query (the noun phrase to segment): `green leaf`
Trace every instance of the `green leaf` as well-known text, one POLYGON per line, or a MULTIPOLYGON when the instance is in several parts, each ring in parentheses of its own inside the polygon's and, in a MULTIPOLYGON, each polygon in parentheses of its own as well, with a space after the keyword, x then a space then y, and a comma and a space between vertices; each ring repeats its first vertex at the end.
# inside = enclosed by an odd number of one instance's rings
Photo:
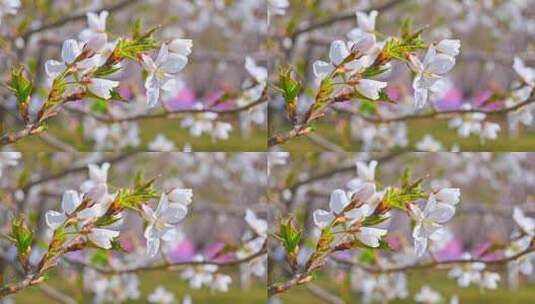
POLYGON ((95 252, 91 255, 90 260, 91 264, 103 266, 108 265, 109 260, 108 255, 108 253, 103 249, 98 249, 94 251, 95 252))
POLYGON ((91 111, 98 113, 105 114, 107 111, 107 106, 108 104, 106 100, 99 98, 95 98, 97 99, 94 99, 91 105, 91 111))
POLYGON ((376 103, 370 100, 362 100, 360 104, 359 111, 364 114, 370 115, 376 112, 376 103))
POLYGON ((374 226, 379 224, 387 220, 390 217, 388 217, 381 215, 373 215, 369 216, 363 220, 362 225, 367 227, 370 226, 374 226))
POLYGON ((29 120, 28 107, 33 86, 31 81, 24 75, 24 67, 21 65, 12 68, 11 73, 11 81, 8 86, 9 90, 11 90, 15 96, 17 101, 19 111, 21 116, 26 122, 29 120))

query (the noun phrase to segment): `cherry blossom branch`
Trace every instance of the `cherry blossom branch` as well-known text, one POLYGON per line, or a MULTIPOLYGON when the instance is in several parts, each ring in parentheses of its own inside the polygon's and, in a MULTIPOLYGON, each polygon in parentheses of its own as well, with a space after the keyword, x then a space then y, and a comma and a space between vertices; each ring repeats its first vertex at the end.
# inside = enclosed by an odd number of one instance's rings
POLYGON ((104 274, 116 274, 133 273, 149 271, 161 271, 165 270, 170 271, 175 271, 187 266, 212 265, 220 267, 230 267, 246 263, 266 254, 267 250, 265 248, 260 251, 244 258, 227 261, 194 261, 172 262, 167 262, 157 265, 141 266, 141 267, 122 269, 106 268, 90 264, 82 261, 78 261, 66 258, 67 262, 71 264, 90 268, 104 274))
POLYGON ((412 114, 395 117, 388 118, 374 117, 364 115, 360 112, 349 109, 336 108, 335 111, 346 112, 353 114, 356 114, 363 119, 369 122, 374 123, 388 123, 432 118, 444 115, 464 114, 477 113, 482 113, 488 115, 501 115, 518 110, 526 106, 535 102, 535 98, 532 98, 512 106, 496 110, 475 109, 460 109, 454 110, 434 111, 429 113, 419 114, 412 114))
POLYGON ((307 288, 308 292, 309 291, 314 295, 318 297, 324 301, 324 302, 334 304, 344 304, 345 302, 340 298, 331 293, 317 285, 313 283, 309 283, 304 286, 307 288))
MULTIPOLYGON (((56 28, 61 27, 69 23, 84 20, 86 17, 86 12, 76 14, 62 18, 56 21, 49 23, 43 25, 37 28, 28 30, 21 35, 22 38, 26 40, 33 35, 37 33, 56 28)), ((120 10, 138 2, 141 2, 138 0, 123 0, 115 4, 95 10, 95 13, 99 13, 103 11, 107 11, 111 13, 120 10)))
POLYGON ((332 260, 338 263, 352 266, 356 266, 368 272, 373 273, 387 273, 402 272, 414 270, 420 270, 438 267, 442 266, 462 264, 481 263, 488 265, 501 265, 518 259, 522 257, 531 253, 535 252, 535 247, 532 246, 518 253, 511 256, 493 260, 483 259, 479 258, 475 259, 459 259, 440 261, 435 261, 422 264, 418 264, 395 267, 387 268, 373 268, 367 267, 349 260, 331 256, 332 260))
POLYGON ((154 119, 175 119, 183 115, 188 114, 210 113, 214 113, 222 115, 230 115, 246 111, 254 107, 267 102, 267 97, 265 92, 260 99, 243 106, 230 109, 219 110, 215 109, 184 109, 172 111, 166 111, 161 113, 149 114, 143 114, 126 117, 116 117, 100 115, 98 114, 80 109, 68 108, 68 110, 72 112, 90 116, 101 122, 108 123, 115 123, 136 121, 154 119))
MULTIPOLYGON (((292 35, 293 40, 294 39, 303 34, 312 31, 325 27, 327 27, 339 22, 345 21, 349 21, 354 20, 355 16, 355 12, 350 12, 352 13, 347 13, 341 14, 319 22, 311 24, 296 30, 292 35)), ((380 6, 379 6, 365 10, 367 12, 375 10, 379 12, 385 11, 389 9, 393 8, 399 4, 403 3, 405 0, 393 0, 386 3, 380 6)))
MULTIPOLYGON (((80 165, 82 166, 72 167, 59 172, 46 175, 33 180, 22 186, 22 191, 26 192, 33 187, 40 184, 45 183, 63 178, 69 175, 84 172, 87 170, 87 165, 80 165)), ((125 152, 113 157, 105 158, 95 162, 95 164, 100 166, 105 163, 109 163, 112 164, 120 162, 129 158, 138 152, 132 151, 130 152, 125 152)))
MULTIPOLYGON (((295 182, 295 183, 288 187, 293 193, 302 186, 332 177, 332 176, 337 174, 351 172, 355 172, 356 168, 356 164, 352 164, 347 166, 335 168, 319 174, 315 175, 303 180, 295 182)), ((408 151, 402 150, 396 151, 387 154, 376 159, 379 163, 383 163, 406 153, 408 151)))
POLYGON ((52 287, 49 285, 45 283, 40 283, 42 284, 37 285, 40 291, 47 296, 52 299, 58 302, 66 304, 77 304, 76 300, 52 287))

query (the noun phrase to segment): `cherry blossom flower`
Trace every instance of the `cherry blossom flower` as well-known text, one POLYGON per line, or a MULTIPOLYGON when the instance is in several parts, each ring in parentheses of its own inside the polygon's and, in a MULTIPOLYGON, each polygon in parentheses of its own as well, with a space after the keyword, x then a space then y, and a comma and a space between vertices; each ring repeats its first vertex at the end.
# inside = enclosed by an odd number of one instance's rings
POLYGON ((267 239, 267 235, 268 225, 266 220, 259 218, 256 215, 251 209, 247 208, 246 211, 245 216, 245 220, 247 223, 253 230, 257 235, 262 237, 267 239))
POLYGON ((228 292, 229 288, 229 286, 232 282, 232 278, 228 275, 223 274, 219 273, 215 273, 213 277, 213 281, 211 285, 212 290, 222 292, 228 292))
POLYGON ((356 189, 360 187, 366 183, 375 183, 375 173, 378 162, 373 160, 367 164, 362 161, 357 161, 356 164, 357 173, 357 177, 349 181, 347 185, 349 189, 356 189))
POLYGON ((375 9, 367 14, 364 12, 357 11, 356 14, 357 19, 358 27, 351 30, 347 35, 350 39, 354 41, 358 41, 365 37, 371 37, 375 42, 375 28, 376 20, 378 13, 375 9))
POLYGON ((443 228, 442 224, 450 220, 455 213, 455 207, 447 203, 437 202, 436 198, 434 194, 430 194, 423 212, 417 205, 410 205, 409 210, 411 216, 416 222, 413 232, 414 243, 415 251, 417 256, 422 256, 427 249, 428 239, 432 239, 440 235, 435 233, 443 228))
MULTIPOLYGON (((350 54, 350 51, 347 44, 343 41, 339 40, 335 40, 331 44, 329 56, 330 63, 319 60, 315 61, 313 65, 313 70, 316 77, 320 79, 323 79, 330 75, 335 69, 342 65, 353 74, 361 72, 366 67, 372 63, 366 55, 360 59, 349 62, 344 62, 350 54)), ((361 94, 367 98, 374 100, 378 100, 380 90, 387 86, 386 82, 368 79, 359 79, 354 88, 361 94)), ((358 42, 355 46, 359 46, 358 42)))
MULTIPOLYGON (((218 265, 205 264, 207 265, 202 265, 191 267, 186 268, 181 274, 181 279, 189 280, 189 284, 190 288, 196 289, 200 289, 204 285, 209 286, 212 282, 214 278, 214 274, 218 269, 218 265)), ((196 255, 193 259, 194 261, 201 262, 205 260, 201 255, 196 255)))
POLYGON ((287 0, 268 0, 268 16, 275 15, 284 15, 286 12, 286 10, 289 6, 289 1, 287 0))
MULTIPOLYGON (((353 196, 353 192, 348 195, 343 189, 336 189, 331 194, 329 204, 330 211, 326 211, 322 209, 315 210, 313 214, 314 223, 320 228, 324 228, 331 224, 338 216, 344 215, 345 209, 350 202, 350 198, 353 196)), ((375 194, 375 185, 370 183, 362 185, 360 189, 356 191, 354 195, 361 201, 365 202, 375 194)), ((351 220, 359 220, 371 210, 367 204, 364 204, 360 207, 349 211, 345 213, 346 217, 351 220)))
POLYGON ((428 98, 428 91, 438 91, 437 87, 433 86, 442 78, 442 76, 452 69, 455 64, 455 59, 449 55, 443 54, 437 54, 436 47, 432 45, 430 45, 422 63, 419 58, 414 55, 409 55, 409 65, 412 70, 416 72, 416 76, 414 79, 413 84, 415 103, 416 108, 421 108, 425 106, 428 98))
POLYGON ((178 38, 173 40, 169 43, 169 51, 183 56, 188 57, 192 52, 193 45, 193 41, 190 39, 182 39, 178 38))
POLYGON ((175 151, 176 147, 174 143, 168 139, 167 138, 166 136, 162 134, 158 134, 155 138, 154 140, 149 143, 148 147, 150 151, 163 152, 168 152, 175 151))
POLYGON ((92 78, 87 81, 87 86, 90 91, 97 96, 106 99, 110 99, 112 95, 111 96, 111 91, 115 88, 119 86, 119 82, 100 78, 92 78))
POLYGON ((106 249, 111 249, 112 245, 111 241, 115 238, 119 236, 120 232, 108 229, 100 228, 92 228, 89 234, 88 235, 89 240, 99 247, 106 249))
POLYGON ((108 191, 107 178, 110 165, 109 163, 103 163, 100 167, 94 164, 88 164, 89 174, 89 180, 87 180, 81 184, 80 189, 83 193, 87 194, 88 197, 96 201, 98 201, 107 195, 108 191))
POLYGON ((430 304, 438 303, 442 301, 442 296, 436 291, 432 289, 427 285, 424 285, 416 295, 415 294, 414 300, 419 303, 423 303, 430 304))
MULTIPOLYGON (((236 258, 241 259, 246 258, 261 251, 264 246, 267 239, 268 224, 266 220, 257 217, 255 213, 250 209, 246 209, 245 220, 257 236, 251 240, 252 236, 248 231, 244 234, 243 239, 248 241, 236 252, 236 258)), ((263 277, 266 271, 266 256, 264 255, 255 258, 245 264, 240 265, 240 270, 243 276, 248 276, 252 274, 258 277, 263 277)))
POLYGON ((387 234, 388 231, 385 229, 376 228, 368 227, 361 227, 355 235, 359 241, 370 247, 379 247, 380 245, 380 239, 387 234))
POLYGON ((0 152, 0 178, 2 175, 3 168, 10 166, 16 166, 22 155, 20 152, 0 152))
POLYGON ((535 237, 535 219, 527 217, 521 209, 517 207, 514 207, 513 212, 513 218, 516 224, 521 228, 522 232, 530 236, 535 237))
POLYGON ((523 60, 518 57, 514 58, 513 68, 517 74, 521 77, 522 81, 529 87, 532 89, 535 88, 535 69, 526 66, 523 60))
POLYGON ((143 212, 143 217, 149 222, 145 230, 144 235, 147 241, 147 255, 152 257, 156 255, 160 246, 160 239, 165 239, 168 232, 174 229, 174 225, 178 224, 188 213, 187 207, 179 203, 170 203, 166 194, 162 194, 156 210, 152 210, 149 206, 145 205, 142 206, 143 212))
POLYGON ((158 286, 148 297, 147 300, 149 303, 168 304, 175 303, 176 301, 175 296, 170 292, 162 286, 158 286))
POLYGON ((444 188, 435 193, 435 198, 438 202, 453 205, 453 206, 457 205, 460 201, 460 189, 458 188, 444 188))
POLYGON ((231 124, 226 122, 216 121, 214 124, 214 129, 213 127, 212 135, 214 140, 225 140, 229 139, 229 134, 232 130, 232 126, 231 124))
POLYGON ((6 15, 13 15, 17 14, 17 10, 20 8, 21 4, 20 0, 0 0, 0 26, 2 22, 2 17, 6 15))
POLYGON ((333 72, 335 68, 342 64, 346 58, 350 55, 350 52, 347 45, 344 41, 340 40, 336 40, 331 43, 329 57, 330 62, 327 62, 319 60, 315 61, 313 65, 313 71, 316 77, 322 79, 326 78, 329 74, 333 72))
POLYGON ((82 202, 82 198, 77 191, 73 190, 68 190, 63 193, 63 195, 61 203, 63 211, 59 212, 50 210, 46 212, 45 216, 45 220, 48 227, 54 230, 61 226, 66 220, 68 216, 74 213, 74 212, 82 202))
MULTIPOLYGON (((208 112, 202 112, 196 114, 185 117, 181 122, 181 126, 185 128, 189 128, 190 135, 194 137, 200 137, 202 134, 207 133, 212 134, 215 138, 224 139, 228 139, 228 133, 231 129, 228 124, 223 123, 221 124, 217 124, 217 129, 215 121, 218 117, 218 113, 208 112)), ((199 110, 204 110, 204 105, 198 101, 193 107, 194 109, 199 110)))
POLYGON ((494 272, 483 272, 480 283, 481 288, 486 289, 493 290, 497 289, 498 285, 498 283, 501 279, 499 274, 494 272))
POLYGON ((169 91, 173 91, 175 84, 176 74, 182 70, 186 65, 189 59, 185 56, 177 53, 170 53, 168 44, 162 44, 162 45, 155 61, 150 57, 148 55, 142 54, 142 61, 143 67, 147 70, 148 74, 145 84, 145 87, 147 91, 147 102, 149 107, 153 107, 158 103, 160 95, 160 90, 169 91))
POLYGON ((167 194, 169 202, 174 203, 181 204, 185 206, 189 206, 192 202, 193 193, 192 189, 186 189, 176 188, 167 194))
MULTIPOLYGON (((72 65, 75 61, 81 54, 82 50, 77 41, 72 39, 69 39, 64 41, 62 46, 61 55, 63 61, 61 62, 54 60, 48 60, 45 64, 45 70, 47 75, 52 78, 56 77, 60 74, 67 69, 67 67, 72 65)), ((78 69, 84 69, 89 67, 82 63, 90 62, 88 58, 85 61, 79 62, 72 67, 78 69)))
POLYGON ((460 48, 461 44, 460 40, 447 39, 443 39, 439 43, 435 45, 437 51, 444 54, 448 55, 452 57, 456 57, 460 52, 460 48))
MULTIPOLYGON (((509 262, 508 266, 511 272, 519 272, 525 275, 531 275, 533 272, 533 266, 532 261, 535 257, 535 253, 529 253, 519 258, 509 262)), ((505 251, 505 255, 509 257, 514 256, 528 249, 531 245, 532 240, 534 236, 527 235, 516 240, 511 243, 505 251)))
MULTIPOLYGON (((484 121, 487 118, 485 113, 467 113, 462 116, 452 118, 449 123, 449 128, 457 128, 457 132, 459 136, 465 138, 472 134, 479 134, 482 141, 489 139, 493 140, 497 138, 497 134, 501 129, 500 125, 496 123, 484 121)), ((463 110, 471 110, 472 106, 469 104, 465 104, 460 108, 463 110)))
POLYGON ((88 28, 83 30, 79 35, 79 39, 84 43, 93 44, 92 50, 93 49, 97 51, 101 49, 107 43, 106 24, 106 20, 109 14, 105 9, 98 14, 91 12, 87 13, 87 18, 88 28), (98 41, 98 43, 94 42, 98 41), (89 42, 92 41, 92 43, 89 42))
POLYGON ((443 147, 441 143, 433 138, 433 136, 429 134, 427 134, 418 142, 417 142, 415 146, 418 151, 435 152, 442 151, 443 147))
MULTIPOLYGON (((476 284, 480 283, 482 276, 481 272, 485 269, 486 265, 483 263, 478 262, 474 263, 467 263, 462 265, 456 266, 449 271, 448 277, 457 279, 457 282, 460 287, 467 287, 472 283, 476 284)), ((470 260, 472 257, 470 253, 464 253, 461 258, 465 260, 470 260)))

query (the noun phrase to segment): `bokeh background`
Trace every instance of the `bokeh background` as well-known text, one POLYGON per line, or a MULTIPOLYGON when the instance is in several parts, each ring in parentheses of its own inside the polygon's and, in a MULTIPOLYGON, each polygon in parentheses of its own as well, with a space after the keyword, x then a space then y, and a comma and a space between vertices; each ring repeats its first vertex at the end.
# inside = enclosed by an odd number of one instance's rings
MULTIPOLYGON (((481 253, 492 244, 507 244, 515 225, 512 216, 513 206, 519 207, 532 219, 535 213, 535 153, 439 153, 347 154, 327 152, 283 155, 282 151, 272 164, 268 190, 274 206, 270 211, 270 229, 276 234, 279 220, 292 216, 304 235, 299 260, 305 261, 315 244, 319 232, 313 223, 312 214, 317 208, 328 209, 329 194, 335 189, 347 189, 347 183, 357 177, 355 161, 379 160, 375 177, 377 182, 384 186, 397 185, 404 169, 411 168, 414 178, 424 178, 423 187, 427 190, 449 187, 460 188, 461 200, 454 218, 446 225, 452 233, 440 250, 435 253, 439 260, 460 258, 464 252, 481 253)), ((428 269, 406 272, 408 297, 404 299, 397 299, 388 303, 414 303, 414 296, 423 285, 428 285, 442 295, 445 304, 456 294, 460 303, 529 303, 535 295, 534 290, 535 278, 533 273, 529 276, 519 275, 505 264, 492 269, 500 273, 501 277, 497 290, 481 290, 476 284, 462 289, 453 278, 448 278, 448 269, 428 269)), ((351 274, 357 268, 343 267, 331 261, 314 275, 313 284, 337 296, 347 303, 361 303, 363 295, 359 283, 370 277, 351 274)), ((316 288, 305 285, 292 288, 272 299, 273 303, 298 303, 319 301, 316 288)), ((284 253, 280 243, 274 239, 270 247, 270 271, 268 284, 284 281, 284 253)), ((384 228, 412 245, 410 219, 398 211, 392 211, 392 218, 384 228)), ((359 250, 349 250, 342 254, 346 258, 360 254, 359 250)), ((394 288, 394 285, 379 285, 385 288, 394 288)))

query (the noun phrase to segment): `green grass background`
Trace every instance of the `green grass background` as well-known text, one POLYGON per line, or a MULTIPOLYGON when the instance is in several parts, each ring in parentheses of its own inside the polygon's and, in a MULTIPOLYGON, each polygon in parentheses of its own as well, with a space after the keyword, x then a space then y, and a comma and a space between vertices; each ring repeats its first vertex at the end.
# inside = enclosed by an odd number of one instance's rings
MULTIPOLYGON (((125 302, 128 303, 148 303, 147 298, 149 294, 153 292, 158 285, 162 285, 169 291, 173 293, 178 303, 182 303, 182 300, 185 295, 190 295, 194 304, 197 303, 210 303, 233 304, 240 303, 263 304, 267 303, 267 293, 265 288, 265 284, 257 280, 253 280, 254 282, 249 289, 240 289, 239 278, 237 274, 233 275, 233 282, 230 286, 231 288, 228 293, 217 292, 213 292, 208 288, 204 287, 197 290, 189 288, 188 282, 180 278, 180 272, 168 272, 157 271, 142 273, 139 276, 141 296, 139 300, 125 302)), ((48 282, 48 284, 73 297, 80 303, 93 303, 92 296, 80 294, 80 289, 72 280, 52 275, 48 282)), ((19 293, 12 297, 17 303, 28 303, 53 304, 58 302, 46 297, 37 287, 33 286, 19 293)))
MULTIPOLYGON (((506 125, 502 122, 502 129, 497 140, 491 141, 487 140, 484 144, 481 143, 479 137, 474 135, 468 138, 464 139, 458 137, 455 129, 448 128, 447 121, 439 120, 428 119, 424 120, 412 121, 407 126, 410 147, 412 147, 427 134, 431 134, 435 139, 441 142, 445 150, 449 151, 454 144, 459 144, 461 151, 535 151, 535 132, 530 132, 526 130, 522 130, 517 136, 510 136, 507 131, 506 125)), ((347 151, 360 151, 361 145, 350 138, 349 129, 347 128, 340 132, 336 132, 334 124, 330 124, 326 122, 322 122, 316 125, 316 132, 326 139, 338 145, 347 151)), ((291 140, 280 147, 283 149, 291 152, 310 151, 320 151, 323 149, 306 137, 302 137, 291 140)), ((281 131, 280 126, 271 129, 281 131)))
MULTIPOLYGON (((390 303, 399 304, 414 303, 414 295, 419 291, 422 286, 427 284, 434 290, 440 292, 443 298, 443 303, 448 303, 452 295, 456 294, 461 304, 469 303, 506 304, 528 304, 535 303, 535 285, 522 282, 517 290, 510 290, 506 286, 504 273, 501 273, 501 279, 498 290, 489 290, 481 291, 477 285, 472 285, 466 288, 459 288, 455 280, 447 278, 447 272, 433 270, 435 271, 420 271, 409 274, 409 285, 410 294, 409 298, 402 300, 397 300, 390 303)), ((316 282, 319 285, 337 295, 342 295, 343 299, 348 303, 361 303, 361 295, 349 292, 347 284, 335 285, 330 278, 320 276, 316 282)), ((280 298, 285 304, 302 303, 317 303, 317 297, 313 295, 304 286, 299 286, 282 295, 280 298)))
MULTIPOLYGON (((135 149, 143 151, 147 151, 147 144, 154 139, 157 134, 161 133, 174 142, 177 149, 181 151, 186 143, 191 144, 193 151, 238 151, 242 152, 257 151, 266 151, 267 131, 253 128, 250 136, 242 136, 237 125, 233 123, 233 129, 228 140, 218 140, 214 142, 210 136, 206 134, 198 138, 191 137, 188 130, 180 127, 180 120, 172 120, 152 119, 142 121, 139 126, 141 145, 135 149)), ((75 129, 70 129, 58 121, 56 121, 49 126, 48 132, 58 138, 70 144, 80 151, 92 151, 93 147, 92 143, 82 141, 81 130, 75 129)), ((58 151, 44 142, 38 136, 33 136, 24 139, 17 143, 14 147, 17 151, 32 152, 42 151, 47 152, 58 151)))

